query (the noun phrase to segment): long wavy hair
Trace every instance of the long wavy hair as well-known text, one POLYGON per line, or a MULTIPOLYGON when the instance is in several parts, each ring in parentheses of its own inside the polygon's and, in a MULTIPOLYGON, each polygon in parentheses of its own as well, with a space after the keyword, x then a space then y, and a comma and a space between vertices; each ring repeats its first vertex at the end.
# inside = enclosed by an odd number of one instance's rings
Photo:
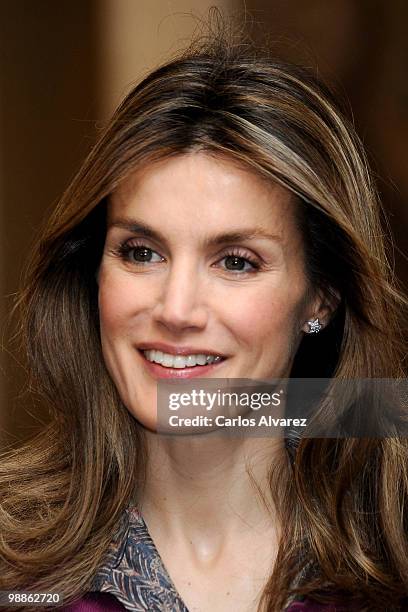
MULTIPOLYGON (((4 453, 0 464, 0 588, 63 592, 66 603, 87 592, 108 548, 124 509, 145 480, 146 450, 142 428, 124 406, 104 364, 101 349, 95 272, 101 258, 106 229, 105 220, 110 195, 138 166, 199 149, 234 160, 265 179, 285 186, 296 198, 305 247, 310 285, 340 299, 335 315, 326 329, 312 339, 305 335, 296 356, 292 376, 340 378, 404 378, 401 312, 407 303, 395 284, 384 241, 385 227, 364 152, 351 124, 338 111, 334 96, 308 70, 286 64, 220 36, 196 44, 144 78, 125 98, 52 214, 31 257, 25 285, 19 297, 22 348, 27 356, 31 391, 46 404, 52 418, 47 428, 24 446, 4 453)), ((294 594, 320 601, 345 602, 362 610, 397 610, 400 599, 408 593, 407 495, 408 487, 408 449, 406 438, 301 439, 293 458, 271 466, 270 483, 280 522, 286 528, 258 609, 279 612, 294 594), (297 580, 307 559, 313 570, 305 580, 297 580)))

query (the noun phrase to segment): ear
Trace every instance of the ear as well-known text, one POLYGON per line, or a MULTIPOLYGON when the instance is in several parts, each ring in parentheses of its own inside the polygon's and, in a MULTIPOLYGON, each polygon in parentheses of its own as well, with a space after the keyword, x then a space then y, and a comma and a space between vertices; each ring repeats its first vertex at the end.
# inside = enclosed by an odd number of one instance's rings
POLYGON ((340 294, 335 290, 330 288, 326 291, 318 290, 311 301, 310 301, 306 310, 306 319, 301 330, 307 333, 311 330, 307 321, 318 319, 321 326, 325 328, 334 314, 341 300, 340 294))

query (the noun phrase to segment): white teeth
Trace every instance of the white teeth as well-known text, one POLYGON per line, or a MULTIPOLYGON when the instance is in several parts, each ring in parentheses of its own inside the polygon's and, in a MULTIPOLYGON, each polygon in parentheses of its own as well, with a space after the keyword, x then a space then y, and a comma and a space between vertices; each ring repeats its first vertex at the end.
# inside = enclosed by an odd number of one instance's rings
MULTIPOLYGON (((184 357, 185 360, 185 364, 187 367, 191 367, 196 365, 196 359, 194 355, 189 355, 184 357)), ((183 367, 185 367, 184 365, 183 367)))
POLYGON ((222 357, 218 356, 201 354, 183 355, 174 355, 161 352, 162 351, 151 349, 153 350, 144 350, 143 352, 147 360, 160 364, 165 367, 174 368, 178 368, 193 367, 197 365, 205 365, 220 361, 222 357))
POLYGON ((174 360, 173 361, 173 367, 176 368, 181 368, 185 367, 184 362, 185 364, 185 360, 183 356, 175 356, 174 360))
POLYGON ((173 356, 169 354, 163 354, 162 365, 165 367, 172 367, 174 363, 175 359, 174 356, 173 356))

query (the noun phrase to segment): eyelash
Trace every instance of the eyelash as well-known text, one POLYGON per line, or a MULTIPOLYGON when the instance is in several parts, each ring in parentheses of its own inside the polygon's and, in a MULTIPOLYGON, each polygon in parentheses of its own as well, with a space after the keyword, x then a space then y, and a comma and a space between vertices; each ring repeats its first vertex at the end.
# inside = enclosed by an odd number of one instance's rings
MULTIPOLYGON (((231 249, 227 250, 219 262, 228 257, 235 257, 243 260, 253 267, 249 270, 229 270, 225 268, 225 271, 237 274, 253 273, 259 270, 261 267, 260 263, 254 258, 245 253, 237 247, 232 247, 231 249)), ((145 249, 154 253, 158 253, 143 243, 128 242, 124 242, 119 247, 115 253, 123 260, 129 263, 142 266, 148 263, 159 263, 157 262, 138 262, 130 259, 130 254, 137 249, 145 249)))

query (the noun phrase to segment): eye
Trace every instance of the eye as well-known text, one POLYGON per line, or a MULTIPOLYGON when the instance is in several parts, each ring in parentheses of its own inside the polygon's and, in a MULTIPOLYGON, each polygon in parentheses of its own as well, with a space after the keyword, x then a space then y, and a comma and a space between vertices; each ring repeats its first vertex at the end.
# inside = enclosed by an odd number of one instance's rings
POLYGON ((151 249, 147 247, 134 247, 129 250, 129 258, 140 263, 149 262, 161 261, 162 259, 160 255, 151 249))
POLYGON ((126 243, 120 246, 119 251, 121 258, 131 263, 139 264, 156 263, 164 261, 163 257, 157 253, 157 252, 143 244, 137 245, 130 243, 126 243))
POLYGON ((232 252, 224 256, 220 261, 224 261, 224 269, 232 272, 241 273, 247 273, 256 272, 260 267, 259 263, 245 254, 245 257, 243 254, 232 252))

